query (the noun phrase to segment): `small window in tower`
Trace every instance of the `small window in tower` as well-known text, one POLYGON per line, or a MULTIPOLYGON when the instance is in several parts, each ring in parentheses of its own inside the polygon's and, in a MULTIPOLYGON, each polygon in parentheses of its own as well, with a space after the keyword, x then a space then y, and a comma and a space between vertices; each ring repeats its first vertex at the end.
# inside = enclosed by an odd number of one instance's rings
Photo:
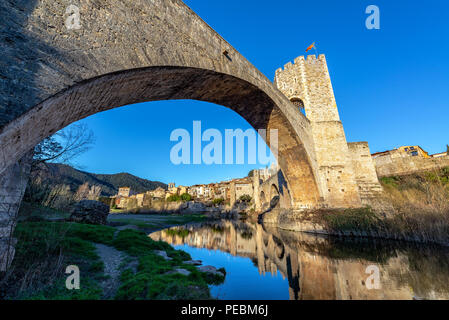
POLYGON ((301 99, 297 98, 292 98, 290 101, 298 108, 300 112, 301 112, 306 116, 304 105, 303 101, 301 99))

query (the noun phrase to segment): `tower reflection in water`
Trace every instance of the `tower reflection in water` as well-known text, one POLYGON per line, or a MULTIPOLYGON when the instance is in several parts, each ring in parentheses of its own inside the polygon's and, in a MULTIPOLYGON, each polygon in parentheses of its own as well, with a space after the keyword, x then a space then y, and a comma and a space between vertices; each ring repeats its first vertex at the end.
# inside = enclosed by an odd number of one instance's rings
POLYGON ((261 275, 268 273, 275 275, 279 272, 288 279, 289 295, 291 300, 315 299, 449 299, 449 249, 443 248, 427 247, 401 243, 358 239, 349 241, 325 237, 320 237, 298 232, 285 231, 272 226, 265 226, 238 221, 223 220, 212 222, 175 227, 150 234, 151 239, 163 241, 173 245, 186 245, 192 247, 227 252, 234 256, 246 257, 251 259, 261 275), (369 289, 368 283, 370 274, 366 272, 368 266, 376 266, 379 270, 380 289, 369 289))

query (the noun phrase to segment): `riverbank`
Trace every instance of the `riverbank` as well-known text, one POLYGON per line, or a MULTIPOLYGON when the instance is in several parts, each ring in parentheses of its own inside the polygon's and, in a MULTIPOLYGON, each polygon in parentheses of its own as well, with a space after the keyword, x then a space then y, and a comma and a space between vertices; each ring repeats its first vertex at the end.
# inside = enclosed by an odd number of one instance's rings
POLYGON ((162 229, 169 226, 204 220, 204 216, 196 215, 183 217, 168 215, 149 217, 144 221, 131 217, 111 217, 116 223, 108 226, 83 224, 53 220, 63 220, 60 212, 39 208, 40 217, 35 213, 19 222, 13 235, 18 239, 15 258, 9 271, 0 277, 0 299, 25 299, 40 300, 69 299, 82 300, 117 299, 121 300, 138 299, 211 299, 209 285, 223 282, 225 277, 218 273, 202 272, 191 260, 191 256, 180 250, 176 250, 168 244, 150 239, 148 233, 139 229, 162 229), (68 290, 65 283, 68 276, 65 272, 69 265, 76 265, 80 271, 80 290, 68 290))
POLYGON ((325 209, 312 211, 296 212, 281 210, 275 210, 267 214, 263 219, 264 223, 276 223, 281 229, 350 237, 367 237, 410 241, 422 243, 435 243, 440 245, 449 246, 449 167, 435 171, 404 176, 396 176, 380 179, 384 192, 380 200, 391 204, 391 209, 387 212, 365 208, 338 210, 325 209))

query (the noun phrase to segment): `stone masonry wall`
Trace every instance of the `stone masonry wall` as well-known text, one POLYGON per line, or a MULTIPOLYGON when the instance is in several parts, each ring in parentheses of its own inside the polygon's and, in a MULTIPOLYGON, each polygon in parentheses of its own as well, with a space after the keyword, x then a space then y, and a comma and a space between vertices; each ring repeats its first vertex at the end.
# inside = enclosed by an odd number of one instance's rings
POLYGON ((367 142, 356 142, 354 143, 348 143, 349 153, 351 157, 353 164, 355 178, 358 186, 360 196, 363 204, 366 205, 371 205, 371 200, 377 196, 382 192, 382 188, 379 182, 375 169, 374 163, 371 157, 370 150, 367 142))
POLYGON ((306 60, 302 56, 295 59, 295 64, 287 63, 283 69, 277 69, 274 83, 291 101, 299 99, 303 102, 306 115, 311 124, 316 160, 319 167, 319 181, 325 203, 332 207, 355 207, 360 206, 361 202, 353 171, 352 162, 342 124, 340 120, 325 57, 321 55, 317 58, 313 55, 309 55, 306 60))
POLYGON ((16 240, 12 238, 12 233, 14 230, 17 218, 18 211, 26 188, 31 161, 31 153, 28 154, 17 163, 6 170, 0 175, 0 204, 0 271, 5 271, 9 266, 13 259, 15 252, 14 247, 16 240))
POLYGON ((379 177, 383 177, 397 175, 403 175, 438 169, 449 167, 449 156, 444 156, 436 158, 428 158, 407 156, 403 155, 400 152, 392 151, 390 153, 378 156, 373 158, 375 165, 377 174, 379 177))

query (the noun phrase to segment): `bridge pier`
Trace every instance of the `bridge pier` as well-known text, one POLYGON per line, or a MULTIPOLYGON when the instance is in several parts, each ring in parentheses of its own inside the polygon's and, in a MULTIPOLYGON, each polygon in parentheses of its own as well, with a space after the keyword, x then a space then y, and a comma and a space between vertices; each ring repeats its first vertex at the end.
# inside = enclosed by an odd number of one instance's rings
POLYGON ((16 240, 12 236, 15 226, 16 226, 18 213, 23 196, 27 185, 31 164, 32 153, 30 152, 16 163, 0 173, 0 271, 6 271, 10 265, 14 257, 16 240))
POLYGON ((259 170, 254 170, 253 173, 253 197, 255 206, 255 210, 256 212, 260 212, 261 208, 260 193, 260 175, 259 170))
POLYGON ((234 207, 236 202, 236 189, 235 182, 231 182, 230 185, 230 203, 231 211, 234 207))

